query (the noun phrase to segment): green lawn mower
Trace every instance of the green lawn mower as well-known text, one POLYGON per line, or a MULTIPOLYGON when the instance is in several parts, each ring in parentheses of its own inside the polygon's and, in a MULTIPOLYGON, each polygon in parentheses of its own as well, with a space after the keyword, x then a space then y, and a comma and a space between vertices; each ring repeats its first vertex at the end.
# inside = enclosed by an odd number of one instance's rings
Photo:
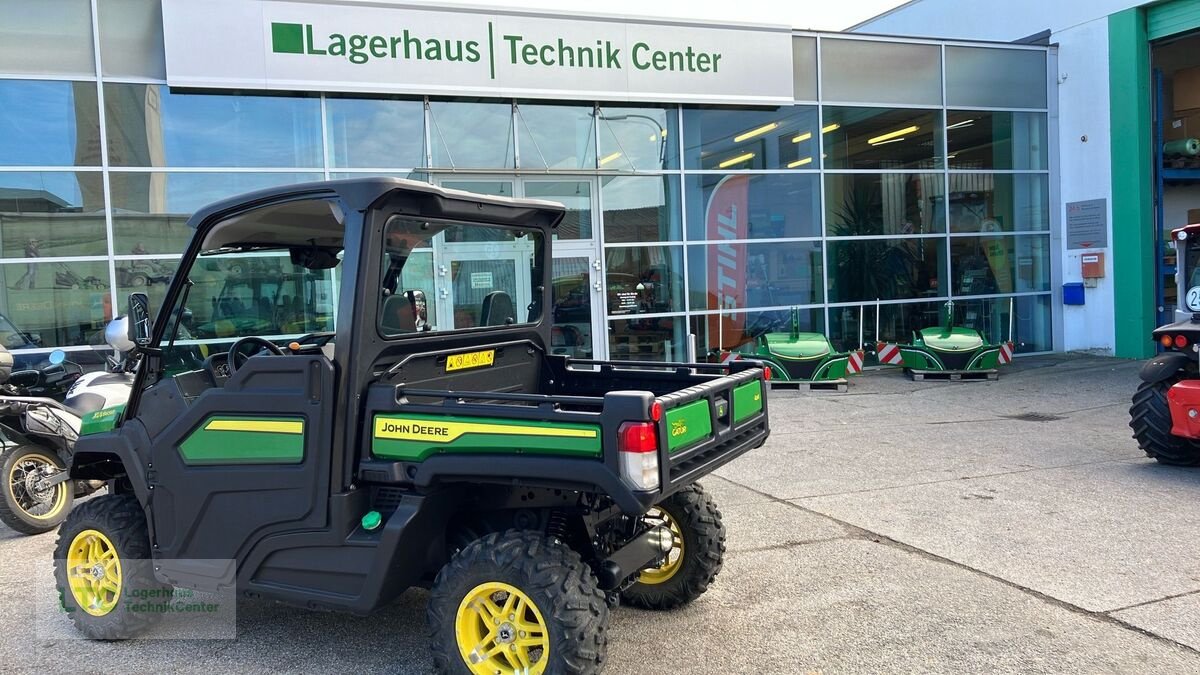
MULTIPOLYGON (((1009 325, 1009 341, 990 343, 980 330, 954 325, 952 300, 946 304, 946 318, 943 326, 925 328, 913 332, 911 343, 906 344, 879 342, 876 347, 880 365, 900 365, 916 379, 934 378, 939 379, 997 379, 998 367, 1012 361, 1014 345, 1012 340, 1013 306, 1010 300, 1009 325)), ((876 335, 880 331, 877 324, 876 335)))

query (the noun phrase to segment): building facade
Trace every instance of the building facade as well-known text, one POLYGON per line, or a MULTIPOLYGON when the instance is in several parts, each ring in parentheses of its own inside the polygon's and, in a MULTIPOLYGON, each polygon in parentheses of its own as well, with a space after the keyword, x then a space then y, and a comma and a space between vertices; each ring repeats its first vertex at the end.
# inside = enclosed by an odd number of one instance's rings
MULTIPOLYGON (((7 346, 39 353, 57 347, 85 352, 130 290, 147 291, 155 305, 189 234, 184 221, 204 203, 258 188, 316 180, 387 174, 483 193, 554 200, 569 208, 555 245, 555 351, 589 357, 674 360, 714 358, 796 318, 803 329, 827 333, 838 348, 906 338, 912 330, 943 322, 946 312, 994 340, 1014 338, 1021 354, 1062 349, 1060 204, 1054 50, 1047 46, 813 33, 790 29, 344 2, 324 5, 233 0, 204 4, 201 12, 171 0, 59 0, 33 4, 0 0, 0 307, 7 346)), ((431 311, 468 318, 476 295, 528 275, 528 261, 481 256, 463 248, 413 252, 427 268, 431 311)), ((189 308, 203 321, 227 301, 280 307, 304 289, 272 280, 268 262, 239 286, 197 284, 189 308)))

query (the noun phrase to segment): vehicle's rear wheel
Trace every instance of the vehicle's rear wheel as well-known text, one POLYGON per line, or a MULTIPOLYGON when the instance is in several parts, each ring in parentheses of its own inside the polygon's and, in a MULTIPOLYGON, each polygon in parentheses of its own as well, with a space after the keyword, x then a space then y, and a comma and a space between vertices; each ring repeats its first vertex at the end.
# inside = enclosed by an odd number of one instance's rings
POLYGON ((54 452, 35 445, 21 445, 5 449, 2 455, 0 474, 5 480, 0 507, 0 521, 17 532, 25 534, 39 534, 54 529, 67 517, 73 503, 74 487, 70 480, 48 487, 44 485, 45 480, 65 470, 61 461, 54 452))
POLYGON ((1130 426, 1133 431, 1133 437, 1146 455, 1163 464, 1188 466, 1200 463, 1200 444, 1193 440, 1176 436, 1171 433, 1172 421, 1167 396, 1168 390, 1183 378, 1177 375, 1166 380, 1154 383, 1142 382, 1133 396, 1130 411, 1130 426))
POLYGON ((438 574, 429 599, 428 619, 435 670, 440 673, 487 675, 515 673, 562 673, 579 674, 600 672, 606 654, 608 608, 594 576, 578 554, 564 544, 538 532, 513 530, 491 534, 476 540, 454 555, 438 574))
POLYGON ((722 567, 726 534, 719 511, 710 495, 697 483, 677 491, 646 514, 647 523, 667 526, 674 535, 674 545, 663 565, 642 571, 635 583, 621 593, 621 599, 628 604, 647 609, 661 610, 677 608, 693 601, 706 591, 722 567))
POLYGON ((115 495, 109 494, 85 502, 72 512, 60 529, 54 557, 55 575, 62 604, 76 628, 92 639, 119 640, 135 637, 145 632, 162 614, 152 608, 170 600, 170 587, 158 581, 153 575, 150 544, 144 513, 136 498, 128 494, 115 495))

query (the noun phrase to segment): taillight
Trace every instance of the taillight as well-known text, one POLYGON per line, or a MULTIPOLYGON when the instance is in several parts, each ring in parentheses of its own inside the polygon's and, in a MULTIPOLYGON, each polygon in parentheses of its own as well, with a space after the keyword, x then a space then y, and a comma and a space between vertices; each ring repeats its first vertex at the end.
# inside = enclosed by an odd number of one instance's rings
POLYGON ((772 371, 770 366, 764 366, 763 371, 763 376, 765 381, 770 381, 772 377, 772 371))
POLYGON ((1181 349, 1187 347, 1188 343, 1187 337, 1184 335, 1177 335, 1174 339, 1174 343, 1176 347, 1181 349))
POLYGON ((655 400, 651 405, 649 412, 651 420, 657 422, 662 419, 663 409, 661 402, 655 400))
POLYGON ((1167 335, 1163 335, 1160 339, 1160 341, 1163 347, 1170 348, 1172 345, 1172 340, 1171 336, 1167 335))
POLYGON ((626 422, 618 428, 618 445, 621 474, 624 480, 637 490, 653 490, 659 487, 658 443, 657 424, 650 422, 626 422))

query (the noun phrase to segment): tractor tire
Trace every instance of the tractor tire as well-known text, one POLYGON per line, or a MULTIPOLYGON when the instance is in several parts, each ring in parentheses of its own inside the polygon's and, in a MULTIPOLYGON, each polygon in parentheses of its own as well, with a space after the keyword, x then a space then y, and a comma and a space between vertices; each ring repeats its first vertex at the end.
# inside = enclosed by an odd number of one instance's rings
POLYGON ((65 467, 55 452, 36 445, 21 445, 8 448, 0 455, 0 473, 4 478, 4 484, 0 498, 0 521, 17 532, 29 535, 44 533, 58 527, 70 513, 74 497, 74 484, 69 480, 45 490, 40 490, 32 483, 39 473, 49 470, 65 471, 65 467))
POLYGON ((162 617, 162 613, 146 606, 171 602, 171 587, 157 580, 153 574, 150 542, 144 512, 135 497, 129 494, 109 494, 100 496, 83 503, 71 513, 60 529, 54 557, 55 577, 62 605, 76 629, 89 638, 101 640, 124 640, 141 635, 162 617))
POLYGON ((1182 378, 1176 376, 1166 380, 1154 383, 1142 382, 1133 396, 1130 411, 1130 426, 1133 431, 1133 437, 1147 456, 1162 464, 1184 466, 1200 465, 1200 443, 1171 434, 1172 422, 1167 396, 1168 390, 1182 378))
POLYGON ((608 606, 592 572, 577 553, 559 541, 534 531, 510 530, 503 533, 493 533, 476 540, 454 555, 438 574, 431 591, 427 615, 435 671, 439 673, 469 674, 529 672, 588 674, 601 672, 607 651, 608 606))
POLYGON ((692 484, 671 495, 647 514, 647 520, 660 522, 670 528, 674 534, 675 544, 665 564, 657 568, 642 571, 635 582, 621 593, 622 601, 633 606, 654 610, 667 610, 677 608, 692 602, 706 591, 722 568, 726 536, 720 512, 710 495, 698 484, 692 484))

